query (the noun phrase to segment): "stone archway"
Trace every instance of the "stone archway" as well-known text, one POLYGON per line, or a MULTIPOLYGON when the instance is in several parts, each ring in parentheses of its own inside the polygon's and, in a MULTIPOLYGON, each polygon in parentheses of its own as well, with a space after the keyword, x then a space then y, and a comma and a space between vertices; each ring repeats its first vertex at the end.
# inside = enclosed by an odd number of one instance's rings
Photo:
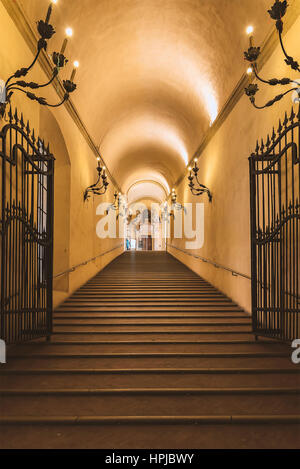
MULTIPOLYGON (((70 231, 70 201, 71 171, 70 160, 68 150, 62 133, 59 124, 49 109, 42 107, 40 110, 40 134, 45 140, 50 142, 50 151, 54 154, 55 160, 54 189, 54 277, 58 274, 66 271, 69 267, 70 231)), ((66 293, 69 289, 69 273, 54 279, 53 286, 54 291, 60 296, 60 293, 66 293)))

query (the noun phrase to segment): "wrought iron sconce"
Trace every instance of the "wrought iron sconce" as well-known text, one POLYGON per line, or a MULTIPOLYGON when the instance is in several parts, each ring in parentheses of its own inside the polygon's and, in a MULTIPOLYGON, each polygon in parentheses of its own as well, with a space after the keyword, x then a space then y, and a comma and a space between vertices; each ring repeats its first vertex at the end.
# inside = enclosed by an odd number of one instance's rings
POLYGON ((196 196, 199 196, 205 193, 207 193, 209 200, 209 202, 212 202, 212 195, 209 189, 204 185, 199 182, 198 177, 199 168, 197 164, 197 158, 195 158, 194 161, 194 168, 190 167, 188 168, 189 172, 190 172, 188 177, 189 183, 189 187, 192 194, 196 196), (194 181, 195 180, 198 186, 197 188, 195 184, 194 181))
MULTIPOLYGON (((253 72, 258 81, 271 86, 296 84, 298 86, 292 88, 287 91, 276 96, 264 105, 260 106, 256 104, 255 97, 259 89, 258 85, 255 83, 251 83, 245 88, 245 92, 253 106, 257 109, 263 109, 271 106, 275 103, 279 101, 285 96, 290 93, 295 92, 297 93, 297 97, 295 101, 299 102, 300 98, 300 82, 287 78, 277 79, 279 78, 265 79, 259 75, 257 64, 257 60, 261 53, 261 47, 254 47, 253 28, 254 27, 250 26, 247 29, 247 33, 250 37, 250 46, 246 52, 244 52, 245 60, 251 63, 247 71, 250 76, 253 72)), ((284 46, 282 35, 284 26, 282 19, 285 15, 288 7, 287 1, 276 0, 272 7, 268 12, 271 18, 276 21, 276 28, 278 32, 280 45, 285 57, 285 62, 292 70, 300 72, 300 67, 298 62, 294 60, 294 58, 288 55, 284 46)))
POLYGON ((177 195, 175 189, 175 188, 172 189, 171 198, 172 206, 171 211, 169 214, 169 216, 171 216, 175 217, 175 210, 178 211, 182 211, 186 212, 186 211, 183 205, 177 202, 177 195))
POLYGON ((99 156, 97 159, 98 163, 97 170, 98 174, 98 178, 95 184, 92 185, 87 188, 84 193, 84 201, 86 201, 90 196, 90 194, 99 195, 104 195, 106 192, 109 184, 107 181, 106 170, 105 166, 101 167, 101 161, 99 156))
POLYGON ((114 195, 114 201, 108 208, 106 212, 106 215, 108 215, 109 211, 112 210, 118 212, 117 217, 118 220, 119 216, 123 216, 126 215, 126 205, 123 200, 123 196, 121 192, 117 192, 117 190, 115 190, 114 195), (124 209, 124 213, 120 213, 120 209, 124 209))
MULTIPOLYGON (((67 64, 68 60, 64 54, 68 42, 67 37, 64 41, 60 52, 52 52, 52 61, 54 65, 51 79, 46 84, 40 84, 33 82, 29 82, 18 79, 26 76, 36 64, 42 50, 47 51, 48 42, 55 33, 55 30, 49 22, 51 16, 53 5, 57 3, 57 0, 52 0, 48 9, 45 21, 41 20, 37 22, 37 28, 40 38, 37 43, 37 52, 33 61, 28 67, 21 68, 6 80, 0 98, 0 118, 3 118, 5 114, 7 106, 10 103, 12 95, 16 92, 24 93, 31 101, 36 101, 41 105, 55 108, 64 104, 69 98, 71 93, 74 92, 77 86, 74 82, 76 71, 79 65, 77 61, 74 62, 74 68, 70 80, 63 80, 63 85, 65 93, 62 101, 57 104, 49 104, 46 99, 31 92, 25 89, 36 90, 49 86, 59 74, 60 70, 67 64)), ((67 27, 66 34, 69 38, 72 34, 72 29, 67 27)))

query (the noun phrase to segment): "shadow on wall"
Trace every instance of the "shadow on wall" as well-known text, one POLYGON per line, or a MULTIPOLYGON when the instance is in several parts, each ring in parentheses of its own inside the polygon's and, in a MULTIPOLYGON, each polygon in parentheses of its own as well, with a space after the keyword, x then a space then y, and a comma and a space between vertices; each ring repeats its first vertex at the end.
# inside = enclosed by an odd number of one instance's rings
MULTIPOLYGON (((41 106, 40 113, 40 134, 50 145, 50 150, 53 154, 55 158, 54 191, 54 276, 69 269, 70 229, 70 188, 71 168, 69 155, 65 141, 59 125, 50 110, 41 106)), ((68 292, 69 288, 69 274, 66 274, 54 280, 53 288, 57 291, 68 292)))

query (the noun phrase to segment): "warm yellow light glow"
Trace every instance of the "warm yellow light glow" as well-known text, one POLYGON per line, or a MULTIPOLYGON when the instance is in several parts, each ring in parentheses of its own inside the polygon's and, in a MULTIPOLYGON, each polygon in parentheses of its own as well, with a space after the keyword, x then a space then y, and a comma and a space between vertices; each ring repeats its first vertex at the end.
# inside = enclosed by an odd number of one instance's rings
POLYGON ((70 37, 73 35, 73 31, 72 28, 68 27, 65 31, 67 36, 70 37))
POLYGON ((198 78, 198 79, 194 87, 198 95, 200 95, 205 104, 206 109, 210 118, 210 125, 212 125, 216 119, 218 115, 218 104, 215 92, 212 86, 208 81, 202 80, 198 78))
POLYGON ((194 158, 194 162, 197 163, 198 159, 196 158, 194 158))
POLYGON ((100 161, 100 157, 97 157, 97 161, 100 161))
POLYGON ((135 203, 135 202, 148 199, 155 200, 158 204, 165 200, 166 196, 166 193, 163 187, 158 183, 154 181, 149 180, 145 181, 138 182, 130 187, 127 193, 128 201, 129 204, 135 203))
POLYGON ((247 70, 247 74, 250 75, 251 75, 253 71, 252 68, 253 67, 249 67, 247 70))
MULTIPOLYGON (((143 114, 133 115, 132 118, 128 118, 120 121, 119 125, 114 127, 113 131, 109 133, 104 144, 107 152, 111 155, 116 155, 124 152, 124 148, 132 146, 136 147, 140 142, 145 146, 154 144, 158 144, 164 148, 171 149, 173 154, 178 154, 184 162, 184 166, 187 166, 189 162, 189 156, 183 140, 177 128, 172 125, 172 124, 147 113, 143 114), (126 143, 124 144, 124 138, 126 138, 126 143)), ((106 156, 108 161, 110 157, 106 156)))
POLYGON ((78 61, 74 61, 73 65, 74 65, 75 68, 78 68, 79 66, 79 62, 78 61))
POLYGON ((57 4, 57 1, 59 0, 51 0, 53 4, 57 4))
POLYGON ((103 170, 106 170, 106 168, 107 167, 103 166, 103 170))
POLYGON ((193 170, 192 169, 189 165, 188 170, 189 171, 193 170))
POLYGON ((254 31, 253 25, 252 27, 251 25, 247 27, 246 31, 247 35, 249 35, 253 33, 254 31))

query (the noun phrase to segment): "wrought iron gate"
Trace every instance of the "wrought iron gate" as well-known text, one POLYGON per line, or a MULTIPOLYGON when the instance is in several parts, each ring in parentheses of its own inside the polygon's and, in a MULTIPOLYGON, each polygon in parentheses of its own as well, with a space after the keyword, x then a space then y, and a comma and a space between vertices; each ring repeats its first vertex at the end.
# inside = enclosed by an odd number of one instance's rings
POLYGON ((1 129, 0 136, 1 195, 0 207, 1 211, 0 237, 1 283, 1 309, 0 313, 1 325, 0 337, 10 344, 45 336, 49 337, 52 330, 52 287, 53 265, 53 190, 54 158, 44 144, 30 128, 29 123, 25 124, 22 116, 18 116, 17 110, 13 116, 10 110, 8 123, 1 129))
POLYGON ((252 306, 253 330, 256 336, 266 336, 286 341, 292 340, 300 337, 300 323, 299 319, 300 307, 300 200, 300 110, 297 116, 293 109, 289 118, 286 114, 283 123, 279 122, 278 130, 268 137, 266 142, 257 143, 256 151, 250 157, 251 227, 252 287, 252 306))

